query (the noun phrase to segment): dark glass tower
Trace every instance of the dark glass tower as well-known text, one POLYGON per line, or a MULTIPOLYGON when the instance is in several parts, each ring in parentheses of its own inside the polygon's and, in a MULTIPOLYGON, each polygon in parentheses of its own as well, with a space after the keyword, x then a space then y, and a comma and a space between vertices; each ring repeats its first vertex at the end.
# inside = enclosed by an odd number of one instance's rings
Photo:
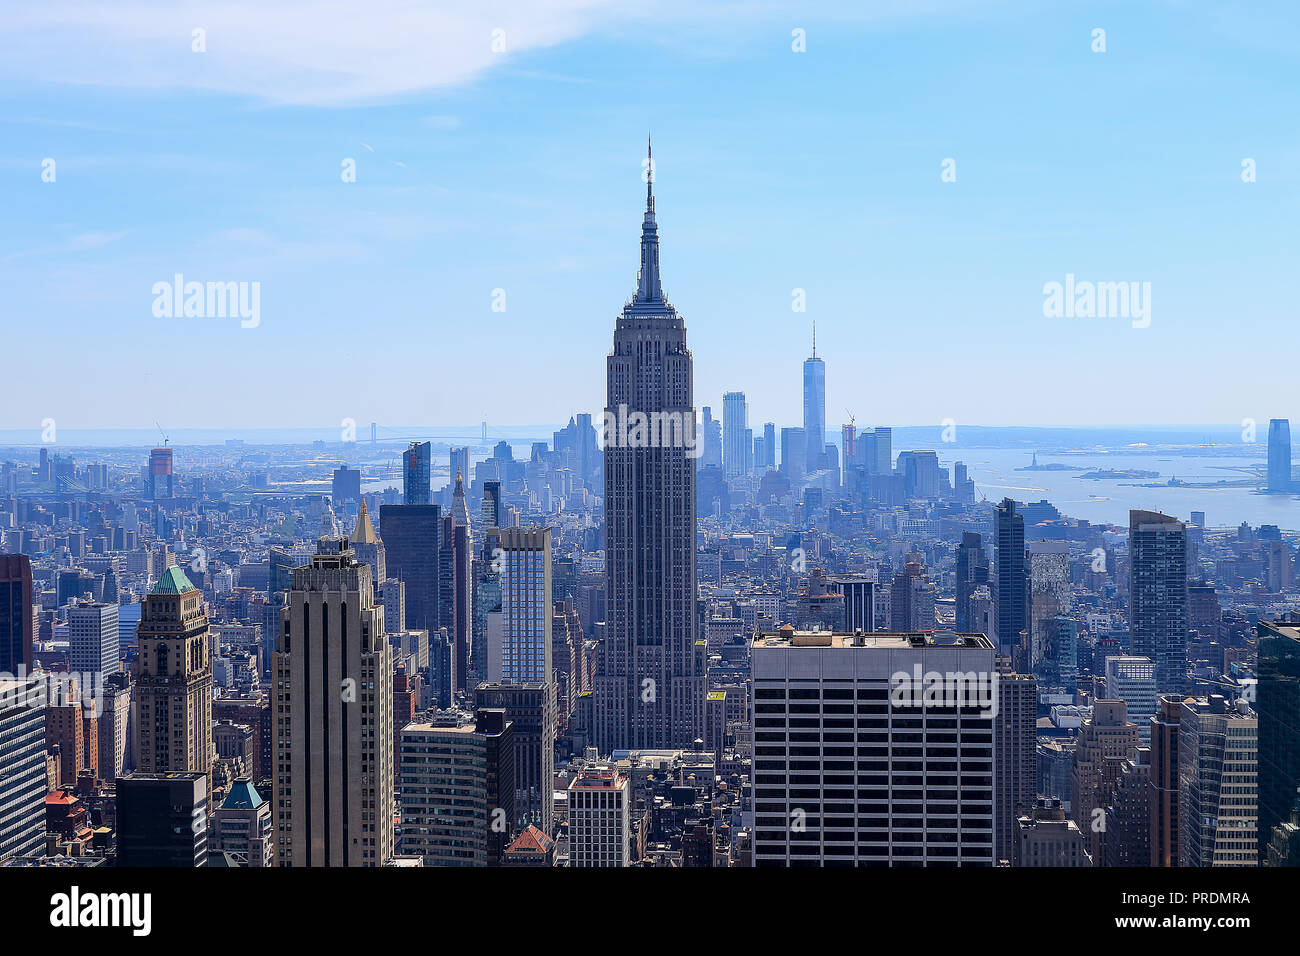
POLYGON ((438 505, 382 505, 380 511, 380 536, 385 545, 386 570, 389 575, 404 582, 406 587, 405 611, 407 627, 427 630, 432 638, 440 627, 451 625, 450 612, 443 618, 441 553, 445 548, 441 510, 438 505))
POLYGON ((33 579, 29 557, 25 555, 0 555, 0 673, 17 675, 22 667, 29 674, 33 665, 34 638, 32 613, 33 579))
POLYGON ((1257 625, 1258 670, 1257 700, 1258 728, 1258 841, 1261 859, 1266 858, 1265 850, 1272 838, 1274 827, 1289 820, 1291 811, 1300 797, 1300 628, 1295 625, 1261 623, 1257 625))
POLYGON ((1133 509, 1130 513, 1130 649, 1132 654, 1150 658, 1156 665, 1157 690, 1161 693, 1180 693, 1185 689, 1189 609, 1186 575, 1186 527, 1169 515, 1133 509))
POLYGON ((970 603, 971 595, 975 588, 988 584, 989 564, 982 542, 982 535, 974 532, 963 532, 956 554, 956 628, 959 633, 967 633, 971 626, 970 603))
POLYGON ((404 454, 404 495, 403 504, 408 505, 431 505, 431 446, 430 442, 418 443, 412 442, 404 454))
POLYGON ((616 324, 612 351, 607 360, 607 400, 604 450, 607 626, 594 702, 594 743, 602 753, 625 748, 662 748, 688 746, 702 734, 706 687, 703 646, 697 646, 694 632, 695 554, 694 543, 695 449, 692 358, 686 344, 684 321, 664 295, 660 281, 659 246, 651 175, 649 176, 641 242, 641 265, 636 294, 625 306, 616 324), (632 431, 622 435, 620 424, 638 412, 680 422, 688 431, 668 440, 638 441, 632 431))
POLYGON ((1028 582, 1027 578, 1024 543, 1024 518, 1016 509, 1016 501, 1006 497, 995 509, 996 563, 996 610, 998 654, 1014 658, 1020 643, 1020 635, 1027 625, 1028 582))
POLYGON ((1272 492, 1287 492, 1291 488, 1292 452, 1289 419, 1274 419, 1270 421, 1268 438, 1267 491, 1272 492))

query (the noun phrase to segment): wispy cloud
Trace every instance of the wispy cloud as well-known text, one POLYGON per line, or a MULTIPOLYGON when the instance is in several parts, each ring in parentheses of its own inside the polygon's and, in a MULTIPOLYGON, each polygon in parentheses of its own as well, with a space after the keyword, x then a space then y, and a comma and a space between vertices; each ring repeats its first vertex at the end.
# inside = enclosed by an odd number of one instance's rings
MULTIPOLYGON (((8 9, 0 43, 0 72, 26 81, 153 88, 191 88, 239 94, 276 104, 341 106, 466 84, 492 68, 507 65, 524 70, 518 56, 608 30, 654 26, 693 34, 705 48, 726 47, 738 34, 789 28, 815 18, 881 22, 967 11, 1011 0, 876 0, 868 5, 844 0, 743 0, 476 0, 456 3, 404 0, 277 0, 273 3, 230 0, 45 0, 8 9)), ((550 79, 586 80, 549 75, 550 79)))
POLYGON ((272 4, 223 0, 114 0, 48 0, 6 12, 6 29, 0 37, 0 62, 6 72, 43 82, 150 87, 186 87, 238 93, 282 104, 342 105, 464 83, 517 54, 558 44, 585 34, 619 14, 616 0, 478 0, 474 3, 432 5, 411 0, 280 0, 272 4))
POLYGON ((11 261, 24 258, 69 254, 99 249, 123 239, 128 234, 124 231, 116 232, 91 232, 76 234, 57 245, 21 250, 4 256, 2 261, 11 261))

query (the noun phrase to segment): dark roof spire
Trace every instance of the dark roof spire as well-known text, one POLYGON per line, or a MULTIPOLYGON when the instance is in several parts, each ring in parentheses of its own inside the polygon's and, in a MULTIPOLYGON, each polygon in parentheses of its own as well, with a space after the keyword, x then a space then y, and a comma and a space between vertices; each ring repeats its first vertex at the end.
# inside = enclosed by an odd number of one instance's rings
POLYGON ((664 297, 661 285, 659 267, 659 250, 653 191, 654 169, 651 141, 648 133, 646 173, 647 193, 641 242, 641 266, 638 278, 637 302, 662 302, 664 297))

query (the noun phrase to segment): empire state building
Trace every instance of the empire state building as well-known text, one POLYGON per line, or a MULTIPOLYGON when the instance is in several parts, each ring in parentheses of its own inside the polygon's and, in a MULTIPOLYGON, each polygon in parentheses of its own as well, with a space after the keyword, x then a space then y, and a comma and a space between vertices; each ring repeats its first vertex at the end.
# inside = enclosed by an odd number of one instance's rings
POLYGON ((595 689, 593 742, 600 751, 689 747, 702 735, 706 682, 705 647, 695 637, 695 418, 692 359, 686 344, 684 321, 662 292, 652 162, 648 171, 637 291, 617 319, 612 350, 607 360, 607 397, 604 457, 606 552, 606 632, 595 689), (626 431, 626 422, 682 423, 685 433, 666 427, 626 431))

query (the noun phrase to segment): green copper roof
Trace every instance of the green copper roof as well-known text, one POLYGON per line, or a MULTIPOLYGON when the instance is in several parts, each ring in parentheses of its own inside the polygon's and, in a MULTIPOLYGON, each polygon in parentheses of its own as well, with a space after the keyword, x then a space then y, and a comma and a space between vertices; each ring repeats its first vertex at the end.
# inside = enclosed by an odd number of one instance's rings
POLYGON ((222 805, 222 809, 258 809, 264 802, 249 779, 239 778, 233 784, 222 805))
POLYGON ((179 567, 174 565, 167 568, 161 576, 158 582, 150 593, 155 594, 182 594, 196 589, 179 567))

